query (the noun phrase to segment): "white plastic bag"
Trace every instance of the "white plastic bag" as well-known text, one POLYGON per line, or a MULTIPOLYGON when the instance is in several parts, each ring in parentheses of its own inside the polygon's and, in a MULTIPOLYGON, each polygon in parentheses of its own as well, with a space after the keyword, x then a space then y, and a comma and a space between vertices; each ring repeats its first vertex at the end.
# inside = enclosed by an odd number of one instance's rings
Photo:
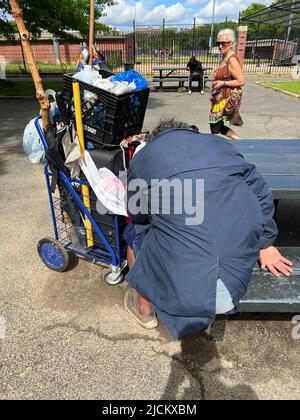
MULTIPOLYGON (((42 142, 37 131, 34 123, 35 119, 32 119, 27 125, 24 131, 23 138, 23 148, 30 161, 35 164, 44 163, 45 161, 45 150, 42 142)), ((41 120, 38 121, 42 129, 41 120)))
POLYGON ((92 69, 92 66, 86 65, 83 70, 73 75, 73 78, 88 84, 93 85, 93 82, 102 78, 102 77, 99 73, 99 72, 92 69))
MULTIPOLYGON (((102 80, 102 76, 100 75, 98 71, 93 70, 91 66, 87 65, 85 65, 83 70, 73 75, 73 78, 93 86, 97 82, 101 81, 102 80)), ((84 100, 93 104, 98 100, 98 95, 85 89, 84 92, 84 100)))
POLYGON ((125 201, 126 191, 121 181, 107 168, 101 168, 98 170, 88 151, 85 151, 85 162, 80 158, 80 166, 98 199, 103 205, 103 206, 114 214, 127 216, 126 204, 125 201))
POLYGON ((125 81, 123 82, 114 82, 115 84, 115 86, 113 90, 112 91, 114 94, 119 95, 131 92, 131 91, 135 90, 136 87, 134 82, 129 83, 125 81))

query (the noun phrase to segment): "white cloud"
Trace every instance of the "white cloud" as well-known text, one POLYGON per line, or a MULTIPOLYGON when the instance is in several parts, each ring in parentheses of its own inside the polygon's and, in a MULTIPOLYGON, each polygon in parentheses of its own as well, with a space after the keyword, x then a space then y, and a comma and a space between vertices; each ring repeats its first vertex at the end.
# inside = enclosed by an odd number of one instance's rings
POLYGON ((202 4, 207 3, 207 0, 186 0, 186 4, 189 5, 198 5, 202 4))
MULTIPOLYGON (((133 19, 136 19, 136 24, 141 25, 161 24, 164 17, 167 23, 193 23, 193 18, 196 17, 196 23, 211 23, 212 15, 213 0, 174 0, 174 4, 170 4, 172 0, 142 0, 138 1, 130 0, 118 0, 118 4, 106 9, 107 15, 100 20, 107 25, 119 27, 132 27, 133 19)), ((219 22, 226 19, 238 20, 239 11, 246 9, 255 0, 216 0, 215 15, 215 21, 219 22)), ((272 3, 272 0, 259 0, 259 2, 268 5, 272 3)))
POLYGON ((136 17, 136 24, 161 24, 163 18, 170 22, 180 22, 184 20, 187 13, 187 10, 183 4, 179 2, 169 6, 162 4, 155 5, 152 9, 150 6, 154 4, 149 0, 134 3, 133 1, 123 0, 119 0, 119 4, 115 6, 107 8, 106 13, 108 15, 101 19, 103 23, 114 26, 121 25, 131 25, 134 18, 136 17))
MULTIPOLYGON (((251 0, 216 0, 215 7, 215 20, 218 21, 225 20, 227 16, 229 20, 230 19, 237 20, 239 16, 239 11, 245 10, 253 1, 251 0)), ((213 0, 209 0, 211 1, 195 15, 198 23, 204 23, 211 22, 213 9, 213 0)), ((270 4, 270 0, 260 0, 259 3, 266 4, 270 4)), ((190 0, 193 1, 198 1, 196 0, 190 0)))

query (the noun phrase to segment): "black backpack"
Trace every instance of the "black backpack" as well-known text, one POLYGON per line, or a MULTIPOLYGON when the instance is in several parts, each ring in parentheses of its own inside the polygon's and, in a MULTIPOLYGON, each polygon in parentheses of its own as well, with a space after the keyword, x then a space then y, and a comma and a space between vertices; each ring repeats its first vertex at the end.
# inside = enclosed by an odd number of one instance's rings
MULTIPOLYGON (((61 171, 68 177, 70 176, 70 171, 65 165, 65 161, 66 159, 62 143, 62 140, 69 130, 71 137, 71 141, 73 140, 72 135, 72 125, 63 124, 58 130, 55 125, 50 127, 46 130, 45 136, 48 146, 45 156, 48 162, 52 175, 51 185, 50 189, 53 194, 57 186, 59 190, 60 198, 60 205, 62 217, 64 221, 64 212, 66 212, 75 226, 83 226, 82 217, 82 212, 75 199, 63 180, 58 177, 58 172, 61 171)), ((75 191, 80 195, 80 187, 74 186, 75 191)))
POLYGON ((58 130, 55 125, 48 127, 45 133, 46 143, 47 141, 48 147, 45 156, 49 164, 50 169, 52 173, 51 188, 51 192, 54 193, 55 191, 58 179, 58 171, 62 171, 66 176, 70 176, 70 171, 65 165, 65 161, 66 159, 62 143, 62 140, 69 129, 71 134, 73 130, 70 130, 70 126, 64 125, 58 130))

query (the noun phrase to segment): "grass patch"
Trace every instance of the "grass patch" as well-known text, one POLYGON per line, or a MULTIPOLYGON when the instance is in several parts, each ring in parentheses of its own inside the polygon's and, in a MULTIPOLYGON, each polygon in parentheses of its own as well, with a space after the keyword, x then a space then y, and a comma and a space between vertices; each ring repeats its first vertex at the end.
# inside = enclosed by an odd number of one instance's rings
MULTIPOLYGON (((54 74, 60 75, 66 73, 72 73, 76 72, 77 66, 74 64, 57 64, 37 63, 37 67, 41 75, 54 74)), ((16 64, 7 64, 5 68, 6 72, 8 76, 15 75, 23 75, 25 74, 30 75, 30 67, 26 64, 26 73, 23 63, 18 63, 16 64)), ((115 61, 111 61, 107 60, 107 65, 112 68, 115 72, 124 70, 123 64, 115 61)))
MULTIPOLYGON (((37 65, 38 71, 39 69, 40 74, 61 74, 69 72, 74 72, 76 68, 76 65, 71 65, 63 64, 59 65, 55 64, 50 64, 38 63, 37 65)), ((18 63, 16 64, 7 64, 6 67, 6 71, 7 75, 14 74, 25 74, 24 64, 18 63)), ((26 65, 26 73, 30 75, 30 69, 28 65, 26 65)))
POLYGON ((295 94, 300 96, 300 82, 296 81, 294 82, 261 82, 260 84, 264 86, 282 90, 287 92, 295 94))
MULTIPOLYGON (((0 97, 13 97, 22 96, 35 98, 35 94, 36 92, 35 87, 33 81, 29 80, 27 81, 8 81, 0 83, 0 97)), ((63 82, 57 81, 48 81, 44 83, 44 89, 53 89, 57 92, 63 88, 63 82)))

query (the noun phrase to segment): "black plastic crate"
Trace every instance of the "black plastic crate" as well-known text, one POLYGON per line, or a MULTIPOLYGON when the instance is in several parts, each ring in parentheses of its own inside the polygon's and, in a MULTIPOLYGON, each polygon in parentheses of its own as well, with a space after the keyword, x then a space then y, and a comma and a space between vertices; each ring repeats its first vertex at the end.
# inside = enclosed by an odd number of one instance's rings
MULTIPOLYGON (((97 198, 93 190, 90 187, 89 191, 90 209, 89 211, 92 217, 103 234, 108 243, 110 244, 114 252, 118 252, 118 242, 120 245, 121 250, 126 248, 126 243, 123 237, 123 233, 127 224, 124 216, 118 216, 111 214, 99 214, 97 208, 97 198)), ((92 227, 94 247, 101 250, 106 251, 106 248, 97 234, 95 229, 92 227)), ((81 200, 83 200, 82 192, 79 189, 78 194, 81 200)))
MULTIPOLYGON (((121 216, 117 216, 118 220, 118 226, 116 223, 114 215, 99 215, 97 211, 91 209, 91 214, 98 226, 102 232, 105 238, 115 252, 119 251, 118 250, 118 242, 120 245, 121 249, 125 249, 126 245, 123 235, 126 225, 125 218, 121 216)), ((99 249, 106 251, 106 247, 105 246, 100 239, 93 227, 93 234, 94 246, 99 249)))
MULTIPOLYGON (((126 137, 140 133, 142 129, 149 96, 149 88, 128 93, 121 95, 117 95, 90 85, 83 82, 79 81, 81 94, 83 121, 84 130, 86 138, 91 140, 95 145, 118 144, 126 137), (84 89, 97 95, 98 99, 92 106, 89 103, 84 101, 84 89)), ((64 74, 64 90, 68 91, 73 97, 73 92, 72 85, 73 79, 71 74, 64 74)))

